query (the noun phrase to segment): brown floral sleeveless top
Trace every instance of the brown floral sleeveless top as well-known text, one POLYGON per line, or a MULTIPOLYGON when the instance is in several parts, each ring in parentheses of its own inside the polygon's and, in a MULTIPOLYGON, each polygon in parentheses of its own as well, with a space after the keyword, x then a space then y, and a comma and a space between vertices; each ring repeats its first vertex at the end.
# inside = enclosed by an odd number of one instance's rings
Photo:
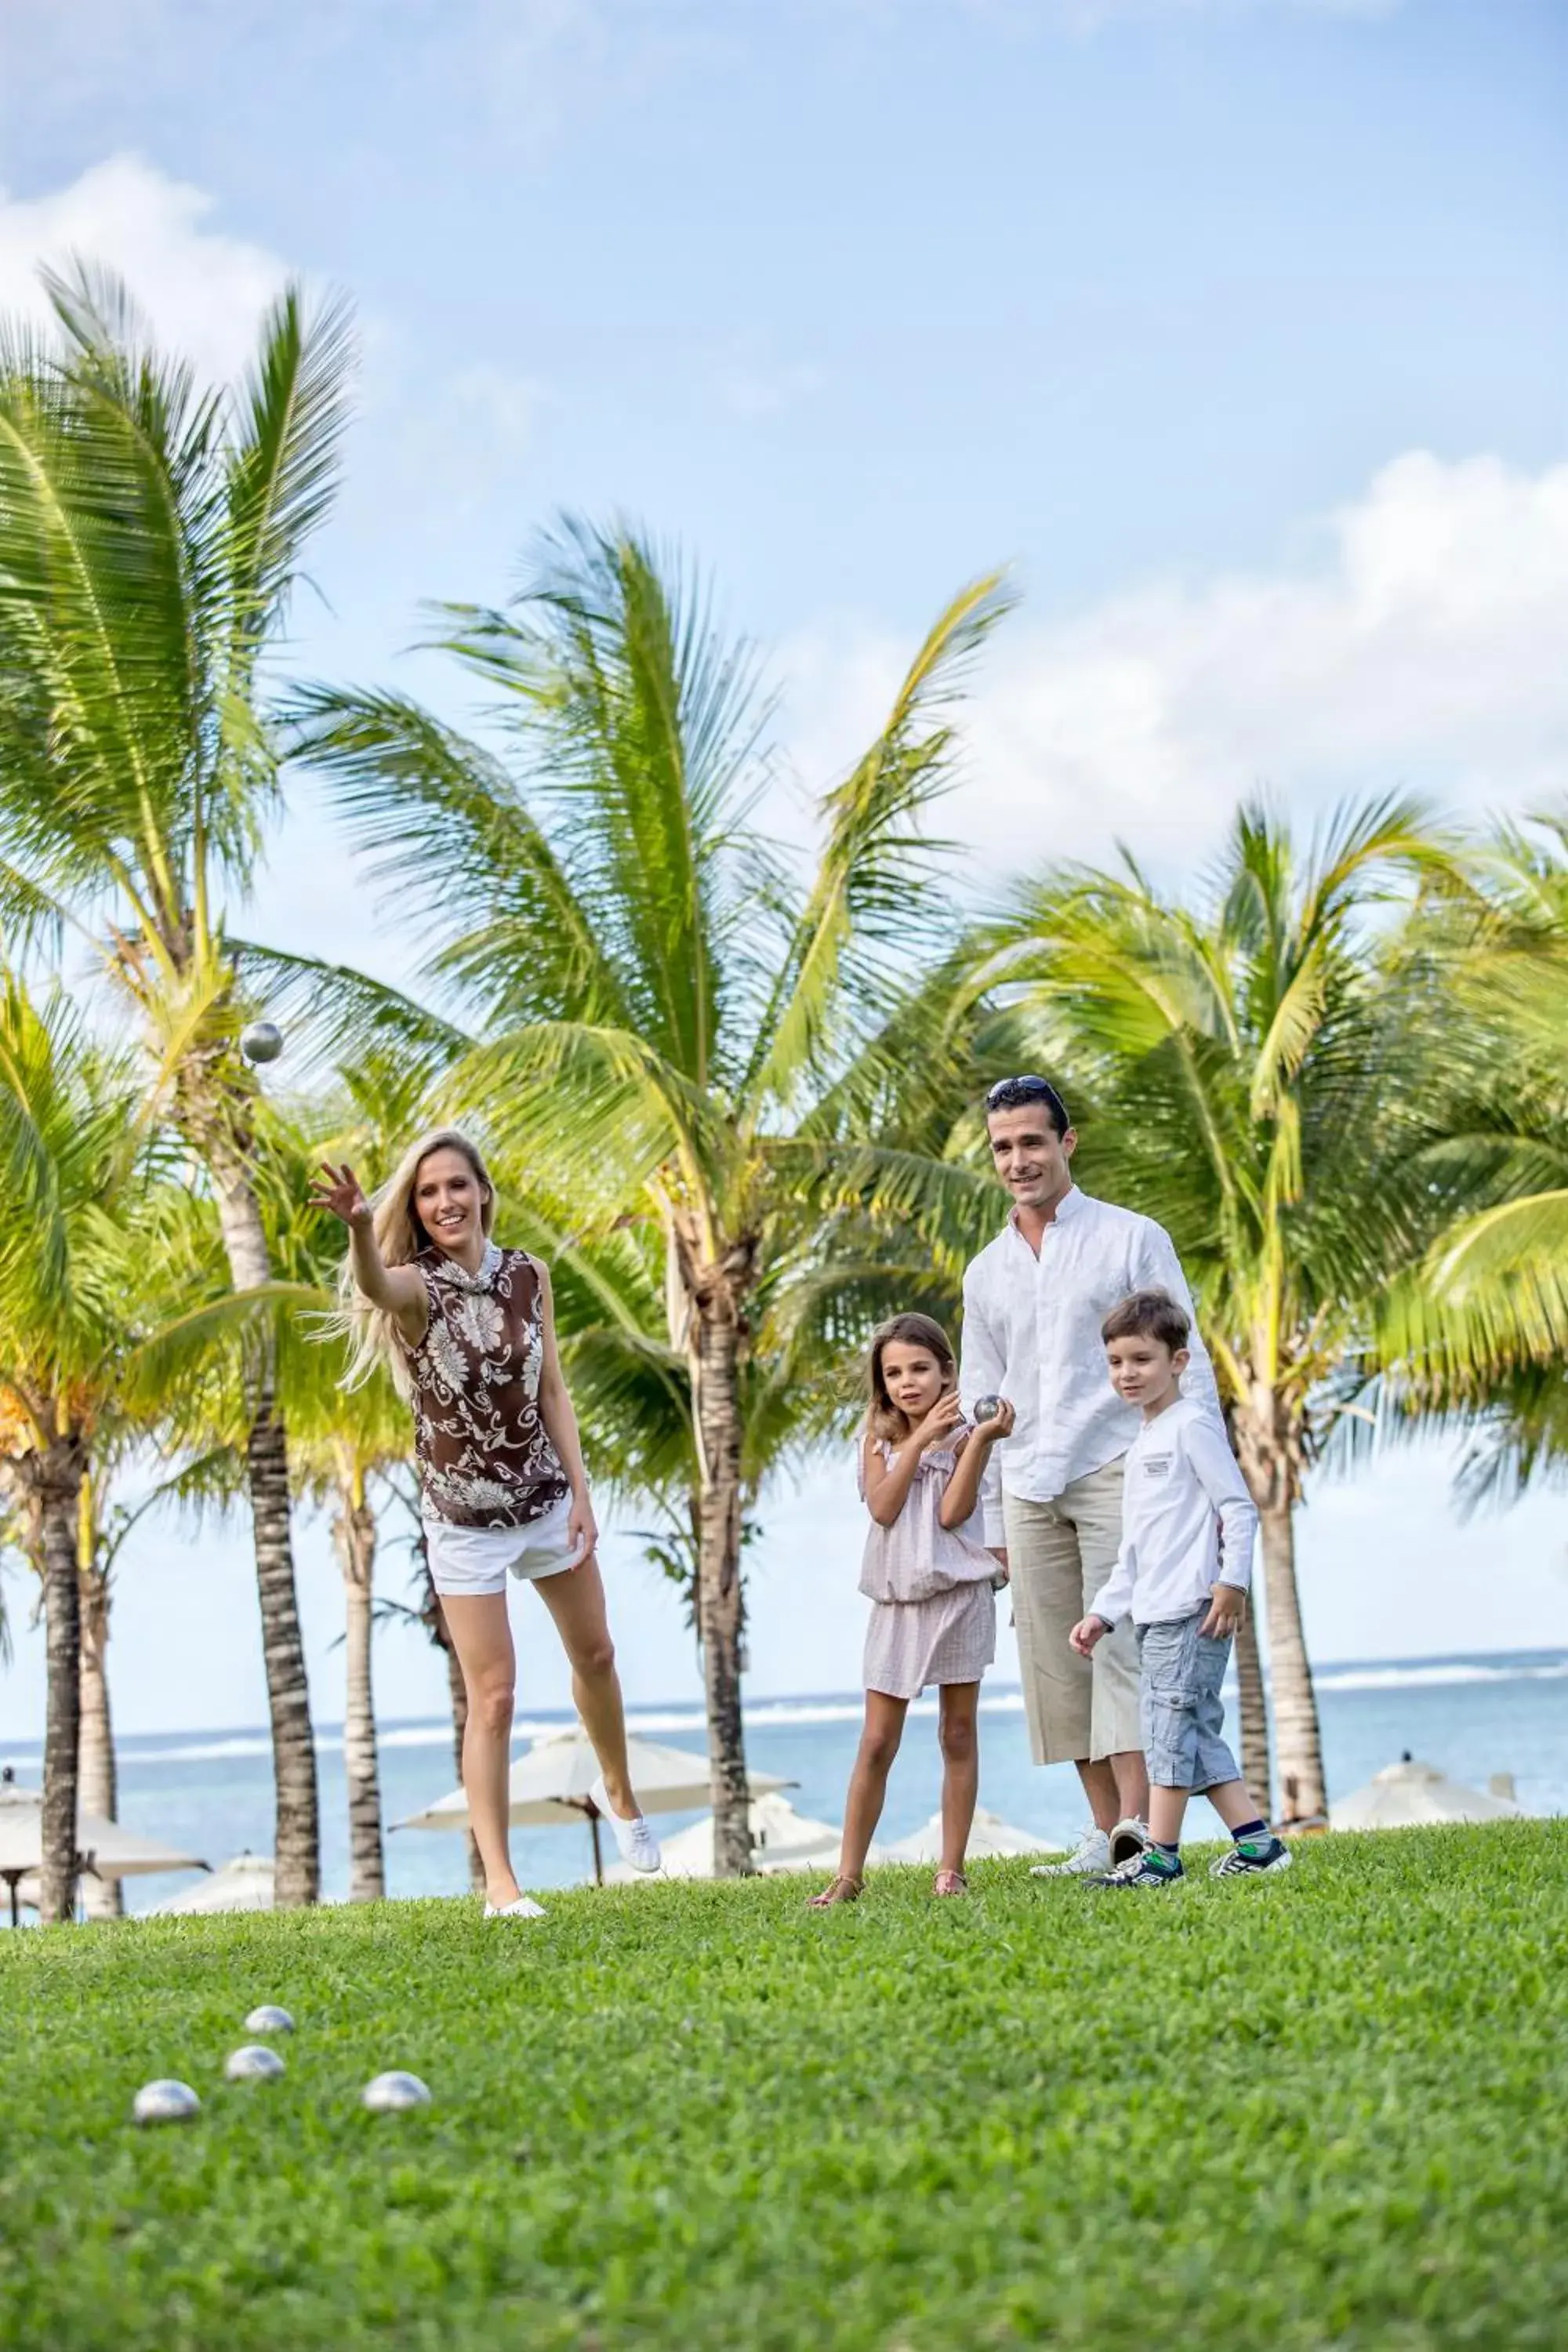
POLYGON ((417 1347, 407 1350, 423 1516, 469 1528, 505 1528, 527 1525, 544 1516, 570 1493, 569 1485, 540 1416, 538 1396, 543 1353, 541 1269, 525 1252, 502 1250, 491 1241, 476 1275, 430 1248, 416 1260, 425 1280, 429 1313, 427 1330, 417 1347))

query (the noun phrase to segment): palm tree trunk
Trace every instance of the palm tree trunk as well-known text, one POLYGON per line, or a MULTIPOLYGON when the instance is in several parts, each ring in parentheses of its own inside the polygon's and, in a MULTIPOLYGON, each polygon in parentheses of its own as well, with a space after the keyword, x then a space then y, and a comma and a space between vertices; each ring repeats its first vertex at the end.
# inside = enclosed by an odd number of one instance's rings
POLYGON ((1264 1378, 1253 1382, 1247 1398, 1234 1408, 1232 1425, 1241 1468, 1259 1515, 1274 1727, 1274 1750, 1280 1790, 1279 1818, 1283 1826, 1321 1818, 1327 1813, 1320 1724, 1300 1612, 1295 1562, 1293 1517, 1299 1494, 1304 1435, 1287 1399, 1264 1378))
POLYGON ((77 1877, 77 1839, 80 1730, 80 1603, 78 1559, 79 1496, 86 1461, 79 1439, 58 1437, 37 1461, 31 1478, 38 1502, 46 1624, 47 1696, 42 1799, 40 1916, 45 1923, 67 1922, 73 1915, 77 1877))
POLYGON ((319 1797, 315 1753, 291 1547, 287 1454, 284 1429, 274 1412, 270 1385, 265 1388, 247 1440, 247 1467, 253 1515, 254 1543, 275 1772, 275 1902, 280 1909, 316 1903, 320 1891, 319 1797))
MULTIPOLYGON (((112 1821, 118 1819, 117 1765, 113 1740, 107 1665, 110 1601, 108 1577, 98 1568, 79 1570, 80 1622, 79 1810, 112 1821)), ((83 1885, 83 1906, 89 1919, 110 1919, 124 1916, 121 1882, 89 1875, 83 1885)))
POLYGON ((739 1326, 731 1297, 718 1289, 699 1297, 693 1387, 702 1478, 699 1514, 698 1622, 702 1649, 714 1825, 714 1870, 717 1877, 746 1874, 752 1865, 742 1703, 743 1594, 741 1572, 742 1428, 739 1402, 739 1326))
MULTIPOLYGON (((256 1386, 247 1454, 262 1637, 275 1770, 275 1899, 279 1908, 315 1903, 320 1892, 319 1799, 316 1763, 292 1549, 286 1434, 275 1405, 270 1376, 264 1359, 256 1386)), ((269 1264, 260 1211, 239 1144, 210 1153, 226 1252, 236 1290, 252 1289, 268 1280, 269 1264)))
POLYGON ((372 1604, 376 1538, 376 1520, 361 1490, 343 1494, 334 1529, 344 1580, 346 1630, 346 1669, 344 1751, 349 1817, 351 1901, 380 1901, 385 1896, 384 1859, 372 1674, 372 1604))
POLYGON ((1255 1612, 1249 1607, 1236 1638, 1235 1655, 1237 1674, 1242 1777, 1266 1819, 1271 1815, 1272 1798, 1268 1707, 1255 1612))
POLYGON ((1280 1811, 1284 1824, 1323 1818, 1327 1809, 1321 1733, 1311 1671, 1305 1644, 1296 1576, 1292 1504, 1288 1500, 1262 1509, 1260 1515, 1277 1757, 1282 1797, 1280 1811))

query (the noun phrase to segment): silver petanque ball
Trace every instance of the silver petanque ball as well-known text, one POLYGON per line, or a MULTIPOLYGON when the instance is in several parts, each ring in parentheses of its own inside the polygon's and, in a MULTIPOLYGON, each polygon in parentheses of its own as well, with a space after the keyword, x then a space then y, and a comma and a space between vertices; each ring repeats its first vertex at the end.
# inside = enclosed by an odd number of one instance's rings
POLYGON ((973 1410, 973 1421, 977 1423, 997 1418, 1001 1411, 1003 1401, 999 1395, 986 1394, 976 1399, 973 1410))
POLYGON ((246 1061, 253 1066, 268 1064, 277 1059, 283 1052, 284 1041, 280 1029, 271 1022, 259 1021, 247 1025, 239 1040, 241 1053, 246 1061))
POLYGON ((187 2120, 196 2116, 200 2109, 200 2101, 195 2092, 187 2084, 174 2078, 162 2078, 144 2084, 135 2095, 132 2110, 134 2121, 139 2125, 187 2120))
POLYGON ((431 2092, 421 2079, 407 2072, 395 2070, 379 2074, 367 2084, 362 2095, 362 2103, 369 2110, 378 2113, 402 2112, 431 2104, 431 2092))
POLYGON ((254 2033, 286 2033, 294 2032, 294 2021, 289 2011, 274 2004, 264 2004, 253 2010, 244 2021, 246 2031, 254 2033))
POLYGON ((277 2053, 265 2045, 250 2044, 239 2048, 231 2053, 225 2064, 225 2076, 231 2081, 249 2081, 275 2079, 285 2072, 285 2062, 277 2053))

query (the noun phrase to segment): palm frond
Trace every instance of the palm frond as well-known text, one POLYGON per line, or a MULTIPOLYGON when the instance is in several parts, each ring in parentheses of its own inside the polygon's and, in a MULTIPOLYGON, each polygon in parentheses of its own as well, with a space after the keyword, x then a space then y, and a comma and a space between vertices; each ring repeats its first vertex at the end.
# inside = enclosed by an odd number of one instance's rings
POLYGON ((557 852, 520 797, 506 770, 476 742, 457 733, 405 697, 307 687, 294 691, 286 705, 293 756, 325 778, 357 847, 369 855, 372 877, 387 886, 406 925, 441 943, 429 966, 498 1019, 572 1013, 614 1023, 626 1013, 621 985, 557 852))
POLYGON ((559 843, 576 893, 617 976, 625 1006, 664 1058, 700 1087, 721 1074, 713 1059, 724 1024, 725 941, 740 909, 726 886, 725 863, 743 810, 767 717, 750 649, 720 635, 706 587, 684 564, 660 555, 629 525, 601 530, 570 517, 537 545, 525 590, 510 614, 449 610, 458 627, 444 643, 508 696, 500 709, 526 763, 531 797, 559 843))
POLYGON ((955 739, 951 713, 983 645, 1012 604, 999 573, 972 582, 938 617, 901 682, 884 730, 846 778, 821 803, 826 835, 811 892, 792 931, 774 988, 757 1029, 757 1049, 742 1087, 758 1119, 770 1103, 790 1103, 804 1077, 846 1043, 845 962, 856 946, 874 952, 891 944, 907 954, 909 940, 931 924, 933 877, 953 850, 928 835, 923 821, 933 802, 954 782, 955 739))

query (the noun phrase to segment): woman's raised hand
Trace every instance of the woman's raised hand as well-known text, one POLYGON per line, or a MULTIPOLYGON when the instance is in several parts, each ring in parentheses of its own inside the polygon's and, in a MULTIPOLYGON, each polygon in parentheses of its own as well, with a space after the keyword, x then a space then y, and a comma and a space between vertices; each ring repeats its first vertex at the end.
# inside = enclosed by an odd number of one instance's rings
POLYGON ((331 1163, 322 1163, 320 1176, 310 1196, 310 1205, 326 1209, 351 1228, 366 1226, 370 1223, 373 1213, 352 1167, 345 1164, 334 1169, 331 1163))

